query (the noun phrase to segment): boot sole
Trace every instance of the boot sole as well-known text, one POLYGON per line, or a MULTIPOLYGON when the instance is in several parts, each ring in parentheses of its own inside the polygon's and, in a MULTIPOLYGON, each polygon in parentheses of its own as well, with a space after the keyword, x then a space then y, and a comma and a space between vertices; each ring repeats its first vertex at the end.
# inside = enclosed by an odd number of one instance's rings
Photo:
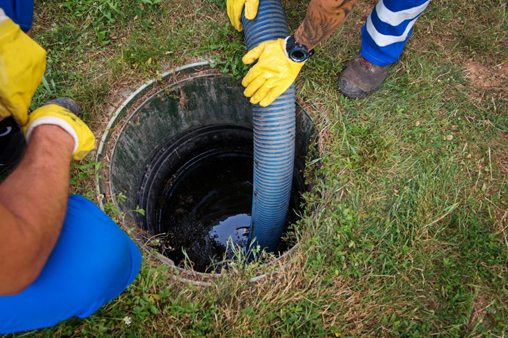
POLYGON ((364 91, 356 87, 351 87, 348 82, 343 81, 339 79, 338 85, 338 89, 341 94, 351 99, 361 99, 366 97, 377 91, 381 86, 379 86, 369 91, 364 91))

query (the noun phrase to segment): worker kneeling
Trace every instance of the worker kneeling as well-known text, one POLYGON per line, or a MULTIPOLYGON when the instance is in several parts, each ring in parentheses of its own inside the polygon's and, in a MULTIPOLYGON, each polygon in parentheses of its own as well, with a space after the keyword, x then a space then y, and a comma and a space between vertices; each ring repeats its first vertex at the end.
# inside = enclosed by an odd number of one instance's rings
MULTIPOLYGON (((71 160, 83 158, 94 146, 94 134, 71 110, 76 110, 77 106, 71 99, 57 99, 27 114, 31 99, 44 74, 45 66, 45 51, 21 31, 18 25, 5 16, 0 8, 0 120, 0 124, 5 121, 19 125, 27 140, 26 150, 19 164, 0 185, 0 334, 10 333, 53 326, 59 322, 74 316, 82 318, 92 314, 103 305, 122 293, 138 274, 141 264, 141 253, 135 244, 112 220, 90 201, 80 196, 68 195, 71 160)), ((0 131, 0 135, 9 135, 0 131)))

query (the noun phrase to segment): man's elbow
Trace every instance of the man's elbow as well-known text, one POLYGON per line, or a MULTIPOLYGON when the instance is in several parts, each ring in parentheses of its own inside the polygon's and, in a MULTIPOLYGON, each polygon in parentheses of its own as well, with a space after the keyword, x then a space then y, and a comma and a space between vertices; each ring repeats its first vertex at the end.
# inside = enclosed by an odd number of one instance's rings
POLYGON ((36 281, 40 274, 41 270, 39 267, 35 266, 33 268, 20 270, 21 269, 0 269, 0 296, 10 296, 18 294, 24 291, 28 287, 36 281))
POLYGON ((24 291, 31 283, 15 283, 18 285, 14 285, 0 286, 0 296, 13 296, 18 294, 24 291))
POLYGON ((3 213, 0 206, 0 215, 10 217, 4 217, 11 223, 5 224, 1 224, 0 229, 0 296, 12 295, 19 294, 34 282, 39 276, 44 267, 56 241, 39 231, 40 227, 29 226, 28 223, 14 217, 9 213, 3 213))

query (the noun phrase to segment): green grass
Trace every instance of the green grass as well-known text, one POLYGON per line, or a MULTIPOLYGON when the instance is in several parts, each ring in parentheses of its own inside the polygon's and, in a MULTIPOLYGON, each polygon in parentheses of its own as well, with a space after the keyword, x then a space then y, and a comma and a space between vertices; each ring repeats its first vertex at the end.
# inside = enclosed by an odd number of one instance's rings
MULTIPOLYGON (((306 207, 295 231, 301 241, 291 267, 253 284, 248 282, 254 268, 239 266, 220 277, 215 287, 199 287, 173 280, 174 273, 146 257, 139 278, 120 296, 87 319, 71 319, 51 328, 17 335, 39 337, 357 337, 504 337, 508 331, 508 102, 507 83, 491 87, 481 87, 466 75, 465 66, 468 61, 485 67, 495 75, 508 61, 506 1, 434 1, 419 21, 400 61, 391 68, 389 77, 379 92, 362 101, 346 100, 335 90, 337 75, 359 48, 361 23, 373 4, 360 3, 341 29, 317 49, 317 54, 306 64, 296 83, 298 98, 315 121, 319 137, 316 160, 307 169, 313 190, 305 195, 306 207)), ((245 51, 243 35, 234 31, 226 17, 224 1, 70 1, 36 3, 34 38, 48 50, 48 70, 33 102, 34 107, 51 98, 65 95, 74 97, 84 109, 86 120, 100 137, 108 105, 118 99, 118 93, 136 88, 143 79, 155 78, 165 70, 206 58, 226 62, 220 69, 238 79, 247 71, 239 60, 245 51)), ((92 198, 95 162, 85 162, 73 165, 73 191, 92 198)), ((295 30, 305 14, 307 2, 284 2, 290 28, 295 30)))

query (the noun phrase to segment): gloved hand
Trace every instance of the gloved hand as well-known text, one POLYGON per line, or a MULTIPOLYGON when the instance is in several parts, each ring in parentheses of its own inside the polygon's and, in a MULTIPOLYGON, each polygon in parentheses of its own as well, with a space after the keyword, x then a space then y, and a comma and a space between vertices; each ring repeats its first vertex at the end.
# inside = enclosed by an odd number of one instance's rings
POLYGON ((285 39, 278 39, 264 42, 251 50, 242 59, 243 63, 250 64, 257 60, 258 61, 249 71, 242 81, 242 85, 246 88, 244 92, 244 96, 251 97, 250 102, 265 107, 269 105, 290 87, 299 73, 305 62, 298 63, 289 59, 285 51, 285 39))
POLYGON ((86 124, 74 114, 67 109, 55 104, 48 104, 37 109, 28 116, 28 123, 21 128, 28 142, 28 140, 33 130, 38 126, 47 124, 59 126, 70 134, 73 138, 75 142, 73 153, 73 159, 80 160, 84 158, 87 154, 89 152, 94 149, 95 138, 93 134, 86 124))
POLYGON ((46 51, 25 34, 21 30, 19 26, 9 19, 7 19, 0 23, 0 116, 3 117, 13 116, 18 125, 22 126, 26 124, 28 120, 28 110, 33 96, 37 87, 40 83, 45 70, 46 62, 46 51))
POLYGON ((238 31, 243 31, 243 26, 241 20, 242 11, 245 6, 245 17, 250 20, 252 20, 256 17, 258 9, 259 4, 259 0, 227 0, 227 13, 230 20, 234 28, 238 31))

